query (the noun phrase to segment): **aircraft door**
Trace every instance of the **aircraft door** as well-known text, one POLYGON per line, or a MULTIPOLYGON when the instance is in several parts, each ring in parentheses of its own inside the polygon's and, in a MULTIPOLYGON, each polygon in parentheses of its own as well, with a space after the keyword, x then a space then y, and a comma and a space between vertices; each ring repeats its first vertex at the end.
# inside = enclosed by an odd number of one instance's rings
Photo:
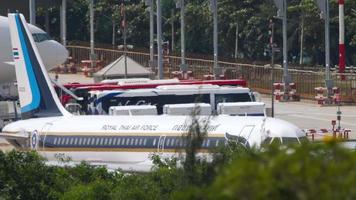
POLYGON ((253 125, 246 125, 246 127, 245 125, 241 131, 240 130, 239 136, 241 136, 247 139, 248 140, 250 138, 251 134, 253 131, 253 129, 256 127, 253 125))
POLYGON ((166 136, 164 135, 163 135, 159 137, 158 143, 158 147, 157 151, 159 152, 163 152, 165 143, 166 136))
POLYGON ((246 147, 250 147, 250 142, 255 142, 250 140, 254 140, 254 138, 251 138, 252 133, 255 127, 255 125, 247 125, 243 127, 239 133, 235 132, 227 133, 225 134, 227 139, 234 142, 239 143, 244 146, 246 147))
POLYGON ((30 137, 30 145, 29 145, 31 150, 36 150, 34 151, 38 150, 39 144, 40 135, 39 134, 37 130, 35 130, 31 132, 30 137))
POLYGON ((47 145, 49 141, 45 140, 47 139, 47 135, 50 130, 51 126, 52 128, 53 123, 49 122, 48 122, 43 126, 41 131, 42 135, 40 138, 40 147, 43 151, 46 146, 46 143, 47 145))

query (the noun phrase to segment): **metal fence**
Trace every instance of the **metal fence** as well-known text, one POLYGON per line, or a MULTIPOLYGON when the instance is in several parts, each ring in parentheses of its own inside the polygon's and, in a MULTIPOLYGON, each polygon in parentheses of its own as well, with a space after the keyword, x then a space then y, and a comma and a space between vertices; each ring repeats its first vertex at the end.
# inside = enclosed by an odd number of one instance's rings
MULTIPOLYGON (((221 67, 225 73, 226 78, 232 79, 235 78, 243 78, 247 80, 250 87, 263 93, 270 93, 271 87, 271 70, 270 66, 265 66, 227 62, 219 62, 219 67, 221 67)), ((325 73, 301 70, 290 69, 289 73, 297 87, 297 91, 302 97, 311 99, 315 97, 315 92, 314 88, 324 86, 325 73)), ((345 80, 340 80, 341 74, 336 73, 332 73, 332 78, 334 81, 335 85, 341 89, 342 100, 345 102, 356 102, 356 74, 343 74, 345 76, 345 80)), ((213 61, 211 60, 197 59, 187 58, 186 61, 195 78, 203 78, 203 75, 210 74, 212 73, 213 61)), ((123 53, 123 51, 108 49, 96 48, 95 51, 99 59, 103 61, 104 66, 120 57, 123 53)), ((68 49, 75 63, 80 64, 81 60, 85 60, 89 59, 90 49, 89 47, 75 46, 67 46, 68 49)), ((180 57, 174 56, 164 56, 164 73, 166 78, 170 77, 171 72, 179 70, 180 61, 180 57)), ((137 62, 144 66, 148 67, 149 61, 149 53, 133 52, 129 51, 127 55, 137 62)), ((283 68, 275 68, 275 82, 281 82, 283 75, 283 68)))

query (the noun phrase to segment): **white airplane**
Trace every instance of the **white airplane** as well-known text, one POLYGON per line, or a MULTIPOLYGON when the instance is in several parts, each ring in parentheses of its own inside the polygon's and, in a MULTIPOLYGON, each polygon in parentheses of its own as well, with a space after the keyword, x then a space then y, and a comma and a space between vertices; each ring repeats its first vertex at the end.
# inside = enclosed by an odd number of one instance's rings
MULTIPOLYGON (((43 58, 44 64, 48 70, 52 69, 52 68, 61 64, 66 60, 68 56, 68 52, 64 46, 49 37, 46 32, 32 25, 28 25, 29 29, 33 36, 38 49, 42 58, 43 58)), ((15 71, 13 63, 12 49, 10 39, 9 25, 8 18, 3 16, 0 16, 0 69, 0 84, 5 83, 12 82, 16 80, 15 71)))
MULTIPOLYGON (((70 158, 70 163, 73 164, 85 161, 93 165, 104 165, 111 169, 120 168, 124 170, 147 171, 151 169, 152 165, 150 158, 151 153, 158 153, 164 157, 171 157, 183 152, 185 144, 183 137, 187 132, 191 123, 191 118, 187 116, 167 116, 163 115, 141 116, 78 116, 72 115, 64 109, 55 93, 34 41, 23 16, 19 14, 9 14, 11 37, 18 84, 18 89, 23 120, 11 123, 4 127, 0 137, 5 138, 18 149, 31 149, 35 150, 48 159, 49 164, 61 165, 61 158, 70 158)), ((290 123, 279 119, 262 117, 245 117, 221 115, 214 117, 198 116, 199 122, 203 125, 210 120, 207 130, 208 134, 204 140, 199 155, 209 156, 208 150, 227 143, 228 139, 239 142, 247 146, 259 147, 262 143, 275 141, 282 142, 293 140, 297 142, 306 137, 303 131, 290 123)))

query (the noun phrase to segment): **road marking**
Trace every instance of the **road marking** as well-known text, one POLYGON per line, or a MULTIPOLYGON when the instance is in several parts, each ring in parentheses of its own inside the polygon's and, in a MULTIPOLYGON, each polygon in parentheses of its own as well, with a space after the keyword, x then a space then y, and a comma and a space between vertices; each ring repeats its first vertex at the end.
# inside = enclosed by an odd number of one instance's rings
MULTIPOLYGON (((327 119, 323 119, 319 117, 313 117, 304 115, 296 114, 290 114, 292 115, 288 115, 294 117, 311 119, 320 121, 324 121, 332 123, 331 122, 331 121, 327 119)), ((343 121, 341 121, 341 125, 346 125, 356 127, 355 123, 351 123, 343 121)))

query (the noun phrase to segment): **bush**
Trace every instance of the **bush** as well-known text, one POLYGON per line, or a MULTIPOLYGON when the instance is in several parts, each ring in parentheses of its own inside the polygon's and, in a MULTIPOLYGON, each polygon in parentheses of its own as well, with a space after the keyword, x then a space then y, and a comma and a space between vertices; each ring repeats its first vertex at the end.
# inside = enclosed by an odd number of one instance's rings
POLYGON ((299 146, 271 146, 266 148, 262 151, 250 151, 239 155, 237 159, 233 159, 231 163, 217 176, 212 184, 204 188, 196 188, 176 195, 177 199, 183 199, 187 198, 192 199, 356 199, 356 193, 355 187, 356 183, 356 152, 347 150, 340 147, 335 143, 327 144, 310 144, 306 143, 299 146))

